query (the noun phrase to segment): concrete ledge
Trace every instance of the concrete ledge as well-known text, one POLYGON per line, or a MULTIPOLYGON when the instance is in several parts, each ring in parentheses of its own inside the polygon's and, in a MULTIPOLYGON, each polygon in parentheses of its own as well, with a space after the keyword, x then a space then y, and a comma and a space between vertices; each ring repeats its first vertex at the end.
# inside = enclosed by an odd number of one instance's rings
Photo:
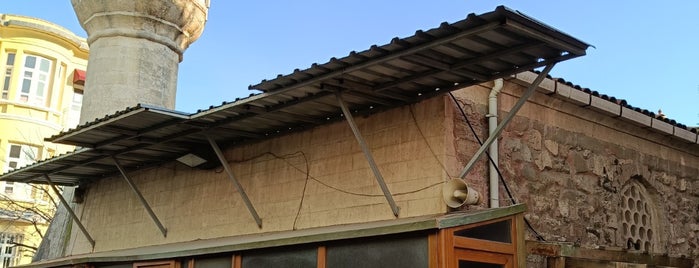
POLYGON ((570 97, 569 97, 573 102, 580 103, 580 105, 585 106, 589 106, 591 102, 591 96, 590 94, 580 90, 573 88, 571 88, 570 97))
MULTIPOLYGON (((567 83, 558 81, 550 78, 545 78, 539 86, 538 91, 577 105, 590 108, 594 110, 622 120, 643 127, 650 127, 656 131, 669 135, 675 136, 679 139, 693 143, 699 144, 699 136, 695 133, 675 126, 664 121, 642 113, 635 110, 575 88, 567 83)), ((531 72, 523 72, 510 77, 511 81, 522 86, 530 86, 536 78, 538 74, 531 72)))
MULTIPOLYGON (((527 87, 531 85, 539 74, 529 71, 525 72, 519 73, 515 75, 515 81, 519 81, 524 83, 517 83, 527 87)), ((554 79, 544 78, 537 89, 540 92, 549 95, 555 93, 556 83, 554 79)))
POLYGON ((572 90, 576 90, 571 87, 567 85, 564 83, 556 82, 555 91, 557 97, 566 98, 564 99, 569 99, 570 95, 572 90))
POLYGON ((623 106, 621 108, 621 118, 627 121, 629 121, 637 124, 644 127, 651 127, 651 121, 652 118, 644 114, 623 106))
POLYGON ((612 102, 595 96, 590 96, 590 106, 596 110, 603 112, 616 117, 621 115, 621 105, 612 102))
POLYGON ((573 103, 580 106, 586 106, 590 105, 590 94, 584 92, 574 88, 564 83, 556 82, 556 94, 560 97, 567 98, 573 103))
POLYGON ((674 135, 680 138, 690 142, 695 143, 697 142, 697 134, 692 132, 688 130, 677 127, 675 127, 674 130, 674 135))
POLYGON ((652 118, 651 122, 651 126, 652 128, 668 134, 670 135, 674 134, 673 129, 674 131, 674 126, 659 119, 653 118, 652 118))

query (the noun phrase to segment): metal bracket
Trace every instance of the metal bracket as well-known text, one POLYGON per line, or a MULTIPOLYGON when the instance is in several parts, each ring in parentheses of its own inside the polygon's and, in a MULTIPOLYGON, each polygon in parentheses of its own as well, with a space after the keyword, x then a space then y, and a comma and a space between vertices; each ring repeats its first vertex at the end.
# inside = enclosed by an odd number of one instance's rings
POLYGON ((483 154, 497 138, 499 138, 500 134, 504 128, 508 125, 510 120, 516 115, 518 111, 526 102, 554 66, 556 63, 552 63, 545 66, 545 67, 524 93, 505 117, 498 125, 495 130, 481 146, 464 168, 458 176, 458 177, 463 179, 473 167, 483 154))
POLYGON ((241 196, 247 208, 252 215, 257 224, 259 228, 262 228, 262 222, 253 205, 244 190, 242 186, 239 182, 235 177, 226 160, 220 148, 216 142, 209 135, 205 135, 207 139, 218 158, 229 178, 233 183, 235 187, 241 196))
POLYGON ((336 97, 344 116, 345 117, 367 160, 384 195, 392 209, 394 216, 398 217, 399 213, 399 209, 394 200, 391 193, 388 188, 375 162, 370 150, 367 145, 358 128, 352 116, 343 99, 340 91, 336 91, 336 97))
POLYGON ((111 156, 112 159, 115 165, 118 169, 127 183, 139 199, 141 203, 144 207, 148 213, 163 235, 165 237, 167 237, 167 231, 153 211, 147 202, 133 182, 127 175, 125 171, 120 164, 118 160, 115 156, 111 156))
POLYGON ((48 174, 43 174, 45 178, 49 185, 58 197, 61 203, 66 209, 69 213, 84 235, 91 245, 93 250, 95 246, 95 242, 79 219, 75 213, 69 205, 61 193, 50 178, 48 174))

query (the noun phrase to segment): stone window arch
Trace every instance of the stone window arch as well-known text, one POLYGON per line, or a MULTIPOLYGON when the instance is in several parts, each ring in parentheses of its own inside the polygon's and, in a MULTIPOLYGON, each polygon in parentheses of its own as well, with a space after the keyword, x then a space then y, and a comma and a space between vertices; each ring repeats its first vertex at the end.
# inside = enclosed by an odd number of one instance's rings
POLYGON ((658 252, 660 243, 659 233, 657 228, 658 224, 658 220, 657 209, 652 197, 649 193, 645 185, 641 182, 641 178, 634 176, 622 187, 621 206, 621 222, 620 226, 621 230, 622 242, 626 248, 633 250, 639 250, 647 252, 658 252))

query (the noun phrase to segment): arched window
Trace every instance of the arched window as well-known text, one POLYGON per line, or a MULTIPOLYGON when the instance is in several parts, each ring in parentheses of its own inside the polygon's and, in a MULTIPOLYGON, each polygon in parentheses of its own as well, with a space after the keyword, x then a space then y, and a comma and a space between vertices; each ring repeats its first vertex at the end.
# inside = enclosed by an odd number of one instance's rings
POLYGON ((645 186, 638 180, 641 178, 632 177, 622 189, 621 206, 622 210, 621 221, 621 231, 623 242, 628 249, 636 250, 640 250, 653 253, 657 251, 658 241, 656 227, 657 215, 655 211, 655 205, 645 186))

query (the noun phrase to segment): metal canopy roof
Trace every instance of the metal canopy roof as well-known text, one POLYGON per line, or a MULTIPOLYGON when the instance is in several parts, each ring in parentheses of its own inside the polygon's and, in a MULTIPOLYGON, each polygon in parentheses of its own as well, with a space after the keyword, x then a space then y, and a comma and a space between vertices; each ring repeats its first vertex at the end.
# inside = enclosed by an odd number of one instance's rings
POLYGON ((464 20, 450 24, 446 23, 427 31, 419 31, 407 38, 395 38, 389 43, 337 59, 333 58, 325 64, 313 64, 311 68, 249 86, 264 92, 189 115, 164 109, 139 105, 48 138, 47 141, 76 145, 82 149, 0 175, 0 180, 36 183, 48 183, 43 175, 47 173, 57 185, 76 185, 82 182, 119 174, 110 157, 115 156, 128 171, 171 161, 187 153, 209 148, 205 134, 225 145, 238 145, 305 129, 343 119, 334 93, 341 92, 352 113, 366 114, 413 103, 459 88, 507 76, 584 55, 589 45, 513 10, 500 6, 494 11, 480 15, 471 14, 464 20))

